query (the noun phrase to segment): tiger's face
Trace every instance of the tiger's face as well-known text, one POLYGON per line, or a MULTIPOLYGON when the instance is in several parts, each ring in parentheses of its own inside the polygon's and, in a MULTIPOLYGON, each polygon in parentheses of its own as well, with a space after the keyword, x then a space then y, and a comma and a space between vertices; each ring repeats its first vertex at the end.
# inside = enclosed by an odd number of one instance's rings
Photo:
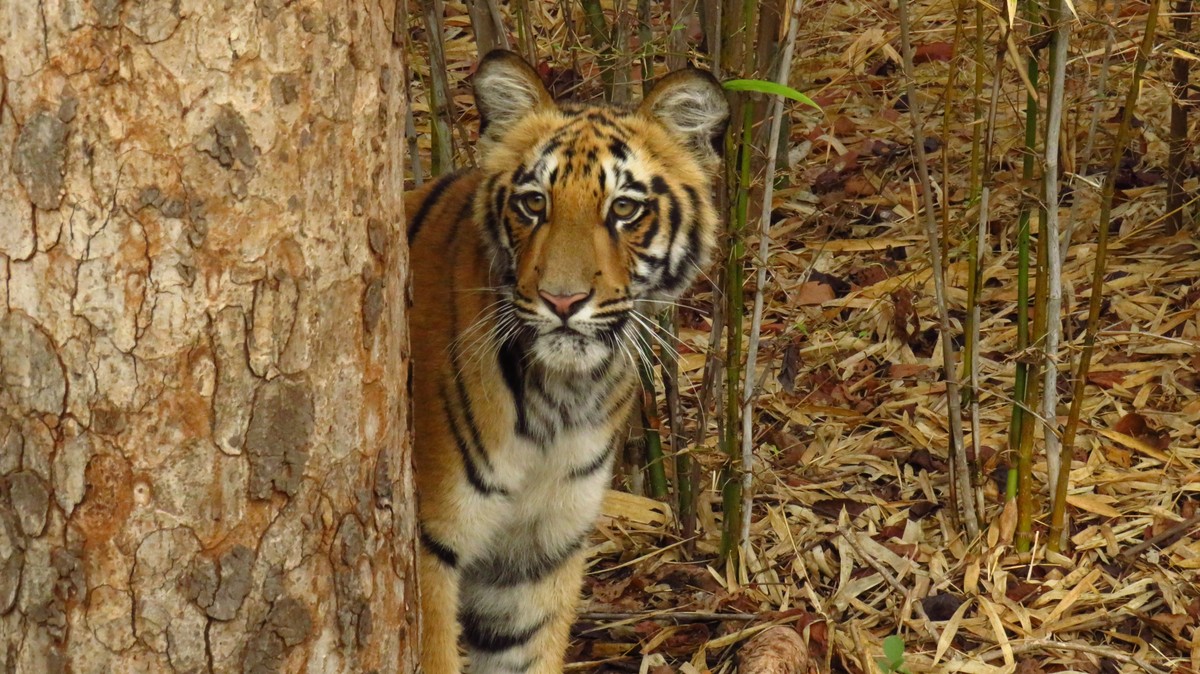
POLYGON ((474 207, 501 283, 501 326, 524 339, 533 358, 550 369, 565 372, 593 370, 631 342, 631 333, 686 289, 709 260, 715 244, 718 218, 711 202, 711 176, 719 158, 717 151, 728 120, 728 108, 721 86, 706 72, 692 70, 673 72, 657 84, 637 109, 555 104, 534 70, 515 54, 494 51, 481 62, 473 83, 481 120, 480 146, 485 185, 474 207))

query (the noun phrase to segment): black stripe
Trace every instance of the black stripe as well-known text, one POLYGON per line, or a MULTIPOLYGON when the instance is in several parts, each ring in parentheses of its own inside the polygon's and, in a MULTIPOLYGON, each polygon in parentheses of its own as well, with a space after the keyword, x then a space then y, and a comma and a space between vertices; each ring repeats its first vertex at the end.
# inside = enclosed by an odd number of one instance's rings
POLYGON ((513 398, 516 415, 516 429, 519 434, 529 437, 528 421, 526 414, 524 375, 523 363, 525 358, 525 353, 515 341, 510 339, 501 345, 497 353, 498 363, 505 383, 513 398))
MULTIPOLYGON (((687 271, 684 262, 693 262, 700 248, 700 227, 694 225, 688 233, 687 243, 681 252, 673 256, 673 260, 668 263, 665 275, 662 280, 662 287, 668 290, 681 291, 680 286, 687 271)), ((689 195, 693 192, 689 187, 689 195)))
POLYGON ((462 173, 457 171, 441 176, 427 194, 419 207, 417 212, 408 225, 408 242, 414 241, 425 221, 429 216, 433 208, 448 188, 461 177, 462 173))
POLYGON ((475 202, 474 195, 473 193, 469 198, 465 199, 463 204, 457 216, 457 221, 472 219, 475 202))
POLYGON ((607 465, 614 454, 615 443, 610 442, 604 451, 599 454, 592 462, 584 466, 571 469, 568 474, 568 477, 573 480, 577 480, 584 479, 593 475, 607 465))
POLYGON ((448 395, 443 386, 441 393, 444 413, 453 436, 462 461, 468 482, 479 493, 489 496, 493 495, 508 496, 509 492, 504 488, 489 483, 483 477, 466 440, 458 427, 448 395))
POLYGON ((621 176, 621 187, 624 189, 628 189, 639 192, 643 195, 647 194, 648 190, 646 184, 634 178, 632 172, 624 170, 621 176))
POLYGON ((619 139, 613 139, 609 144, 608 148, 611 154, 618 160, 623 162, 627 160, 629 155, 628 146, 626 143, 619 139))
POLYGON ((492 214, 498 218, 501 218, 504 212, 506 201, 507 203, 507 187, 502 186, 495 192, 492 204, 492 214))
POLYGON ((458 556, 456 552, 448 546, 438 541, 429 534, 423 526, 420 529, 420 540, 427 550, 447 566, 453 568, 457 566, 458 560, 458 556))
POLYGON ((499 620, 480 615, 468 609, 463 611, 460 616, 465 641, 472 649, 488 653, 498 653, 526 644, 544 627, 549 623, 549 616, 525 630, 508 631, 499 620))
POLYGON ((543 162, 538 162, 535 166, 527 170, 523 167, 519 168, 513 177, 512 183, 514 187, 523 186, 538 183, 538 173, 543 162))
POLYGON ((459 406, 462 416, 462 421, 467 427, 473 446, 478 449, 481 461, 489 472, 493 469, 490 460, 487 455, 473 411, 470 396, 466 388, 458 359, 457 350, 453 345, 450 350, 450 356, 453 377, 459 401, 459 406))
POLYGON ((668 190, 666 197, 668 204, 668 216, 671 233, 668 245, 671 249, 674 247, 679 231, 682 227, 683 223, 683 218, 682 205, 672 191, 668 190))
POLYGON ((650 223, 642 237, 639 245, 644 248, 649 247, 658 233, 661 214, 658 203, 654 203, 649 207, 654 216, 650 219, 650 223))
POLYGON ((472 562, 466 572, 477 582, 495 587, 506 588, 521 584, 538 582, 557 570, 568 561, 583 547, 588 532, 586 531, 559 550, 548 551, 527 545, 519 550, 519 556, 501 553, 472 562))

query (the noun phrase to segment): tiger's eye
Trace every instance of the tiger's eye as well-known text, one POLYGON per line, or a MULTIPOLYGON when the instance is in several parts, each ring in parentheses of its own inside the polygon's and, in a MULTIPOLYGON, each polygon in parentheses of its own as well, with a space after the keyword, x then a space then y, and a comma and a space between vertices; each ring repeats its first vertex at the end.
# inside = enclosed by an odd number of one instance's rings
POLYGON ((522 197, 523 204, 525 208, 530 214, 539 215, 545 210, 546 204, 546 199, 544 195, 536 192, 531 192, 522 197))
POLYGON ((614 216, 620 219, 630 219, 639 211, 640 207, 639 203, 629 198, 621 197, 613 201, 611 207, 611 211, 614 216))

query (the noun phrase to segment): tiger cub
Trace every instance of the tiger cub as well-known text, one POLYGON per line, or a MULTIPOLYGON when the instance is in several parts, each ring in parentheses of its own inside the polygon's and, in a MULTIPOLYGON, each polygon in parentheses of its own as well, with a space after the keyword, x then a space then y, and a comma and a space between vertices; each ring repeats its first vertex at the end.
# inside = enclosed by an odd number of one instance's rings
POLYGON ((637 109, 555 103, 533 68, 512 52, 494 51, 481 60, 472 83, 481 121, 479 146, 482 168, 449 175, 406 195, 413 284, 412 328, 416 479, 419 499, 422 669, 427 674, 460 672, 459 636, 465 644, 472 673, 560 673, 582 580, 584 547, 610 480, 616 435, 628 412, 637 379, 633 335, 640 318, 684 291, 711 256, 719 222, 711 200, 711 178, 729 113, 720 83, 704 71, 685 69, 662 78, 637 109))

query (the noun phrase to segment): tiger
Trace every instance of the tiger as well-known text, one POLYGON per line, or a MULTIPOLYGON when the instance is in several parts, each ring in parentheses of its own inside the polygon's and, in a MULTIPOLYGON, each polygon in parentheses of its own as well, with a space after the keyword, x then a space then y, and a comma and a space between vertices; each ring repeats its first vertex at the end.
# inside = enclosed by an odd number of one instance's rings
POLYGON ((419 517, 420 661, 424 674, 456 674, 462 670, 461 640, 471 674, 561 673, 583 579, 585 543, 594 526, 611 477, 617 437, 631 408, 637 375, 634 333, 646 314, 678 298, 710 260, 717 240, 718 218, 711 192, 730 111, 721 84, 706 70, 687 68, 661 77, 636 108, 555 101, 532 66, 515 53, 497 49, 480 59, 471 82, 479 115, 478 168, 447 174, 405 194, 412 286, 410 321, 415 476, 419 517))

